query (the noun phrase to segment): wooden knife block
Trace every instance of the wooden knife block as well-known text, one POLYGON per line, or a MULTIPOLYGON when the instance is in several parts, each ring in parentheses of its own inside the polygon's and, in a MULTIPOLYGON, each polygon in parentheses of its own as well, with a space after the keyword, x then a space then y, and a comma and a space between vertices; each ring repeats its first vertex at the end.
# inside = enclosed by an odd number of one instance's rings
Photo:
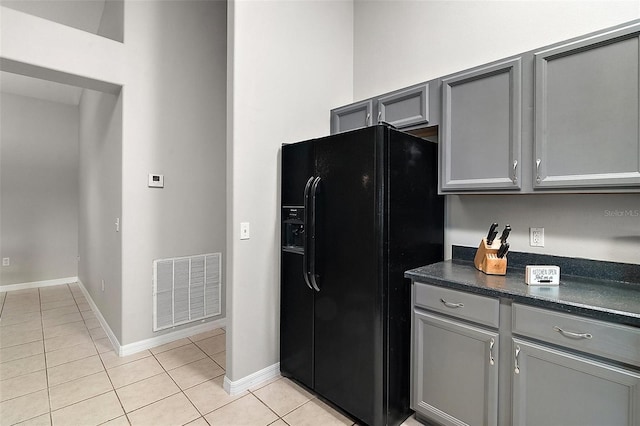
POLYGON ((501 243, 500 239, 495 239, 491 245, 488 245, 484 237, 479 246, 474 259, 474 264, 477 269, 489 275, 506 275, 507 264, 507 260, 506 256, 502 258, 497 258, 497 253, 501 243))

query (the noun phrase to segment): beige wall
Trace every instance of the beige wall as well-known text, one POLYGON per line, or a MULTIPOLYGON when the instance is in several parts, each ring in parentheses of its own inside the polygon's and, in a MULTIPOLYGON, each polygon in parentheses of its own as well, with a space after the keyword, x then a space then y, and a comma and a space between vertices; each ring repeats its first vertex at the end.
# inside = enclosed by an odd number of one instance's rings
MULTIPOLYGON (((355 0, 354 101, 441 76, 593 31, 640 18, 640 2, 635 1, 376 1, 355 0)), ((617 216, 610 212, 640 209, 640 198, 636 195, 576 195, 561 195, 447 196, 445 243, 449 258, 452 245, 476 246, 493 221, 512 224, 511 250, 632 263, 640 263, 637 253, 640 241, 640 218, 633 216, 617 216), (528 245, 528 227, 545 227, 545 248, 535 248, 528 245)))
POLYGON ((0 94, 0 258, 9 257, 12 265, 0 268, 0 285, 19 284, 78 276, 77 256, 78 252, 78 129, 79 115, 77 106, 47 101, 4 93, 0 94))
POLYGON ((349 101, 352 93, 352 5, 350 1, 236 1, 229 4, 229 106, 227 166, 229 176, 227 262, 229 293, 228 301, 230 325, 227 344, 227 379, 235 381, 279 362, 279 255, 280 251, 279 176, 279 151, 282 143, 329 134, 329 109, 349 101), (249 240, 239 240, 240 222, 251 222, 251 236, 249 240))
POLYGON ((354 41, 354 101, 442 76, 593 31, 616 25, 640 17, 640 3, 636 0, 522 0, 504 1, 482 0, 429 0, 423 1, 401 0, 355 0, 354 41))
MULTIPOLYGON (((108 166, 121 170, 121 255, 116 251, 117 244, 106 245, 100 265, 90 265, 85 271, 86 285, 121 343, 127 345, 170 332, 152 333, 152 263, 154 259, 221 251, 225 257, 226 195, 226 142, 225 133, 226 111, 226 1, 132 1, 124 3, 124 44, 10 9, 1 6, 0 66, 47 79, 119 94, 122 112, 121 163, 108 166), (165 174, 165 189, 147 188, 148 173, 165 174), (97 292, 101 279, 105 279, 105 293, 97 292)), ((103 238, 111 238, 118 207, 116 203, 107 210, 87 215, 92 228, 104 230, 103 238)), ((115 1, 107 5, 101 29, 105 34, 121 31, 112 18, 120 15, 121 2, 115 1)), ((107 166, 98 161, 96 167, 107 166)))
POLYGON ((226 256, 225 242, 226 152, 225 126, 226 120, 226 3, 219 1, 125 1, 125 46, 126 84, 123 89, 122 208, 122 314, 123 332, 121 344, 130 344, 162 334, 152 332, 152 264, 154 259, 218 252, 226 256), (164 188, 147 188, 149 173, 164 174, 164 188))
POLYGON ((85 90, 82 95, 80 105, 79 190, 79 238, 78 243, 79 253, 78 276, 118 340, 122 342, 122 301, 121 232, 116 232, 115 221, 122 216, 122 97, 89 90, 85 90), (105 284, 102 290, 102 280, 105 284))

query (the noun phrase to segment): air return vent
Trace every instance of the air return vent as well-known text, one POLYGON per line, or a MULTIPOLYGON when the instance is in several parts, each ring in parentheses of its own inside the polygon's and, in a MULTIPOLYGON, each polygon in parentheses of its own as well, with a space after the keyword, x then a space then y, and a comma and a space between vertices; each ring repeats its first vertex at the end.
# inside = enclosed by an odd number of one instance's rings
POLYGON ((215 253, 186 257, 153 260, 153 295, 154 331, 160 330, 218 315, 221 313, 221 253, 215 253))

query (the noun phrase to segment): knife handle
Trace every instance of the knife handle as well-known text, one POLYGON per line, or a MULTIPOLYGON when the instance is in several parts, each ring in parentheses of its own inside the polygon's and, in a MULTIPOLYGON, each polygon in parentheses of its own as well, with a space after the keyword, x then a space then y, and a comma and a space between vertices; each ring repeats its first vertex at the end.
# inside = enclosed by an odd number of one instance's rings
POLYGON ((506 254, 508 251, 509 247, 509 243, 502 243, 500 248, 497 253, 497 257, 499 258, 503 258, 506 254))
POLYGON ((500 238, 501 242, 506 242, 511 230, 511 228, 509 224, 507 224, 504 229, 500 238))
POLYGON ((493 242, 497 233, 498 232, 494 230, 498 227, 498 223, 496 223, 494 222, 490 227, 488 234, 486 239, 487 245, 491 245, 493 242))

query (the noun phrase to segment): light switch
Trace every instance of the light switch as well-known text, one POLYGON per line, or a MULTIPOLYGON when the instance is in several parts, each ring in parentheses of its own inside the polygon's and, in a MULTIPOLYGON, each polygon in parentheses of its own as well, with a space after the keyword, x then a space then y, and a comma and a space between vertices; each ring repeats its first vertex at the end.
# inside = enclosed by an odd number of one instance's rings
POLYGON ((240 238, 241 240, 245 240, 250 238, 250 226, 249 222, 242 222, 240 225, 240 238))

